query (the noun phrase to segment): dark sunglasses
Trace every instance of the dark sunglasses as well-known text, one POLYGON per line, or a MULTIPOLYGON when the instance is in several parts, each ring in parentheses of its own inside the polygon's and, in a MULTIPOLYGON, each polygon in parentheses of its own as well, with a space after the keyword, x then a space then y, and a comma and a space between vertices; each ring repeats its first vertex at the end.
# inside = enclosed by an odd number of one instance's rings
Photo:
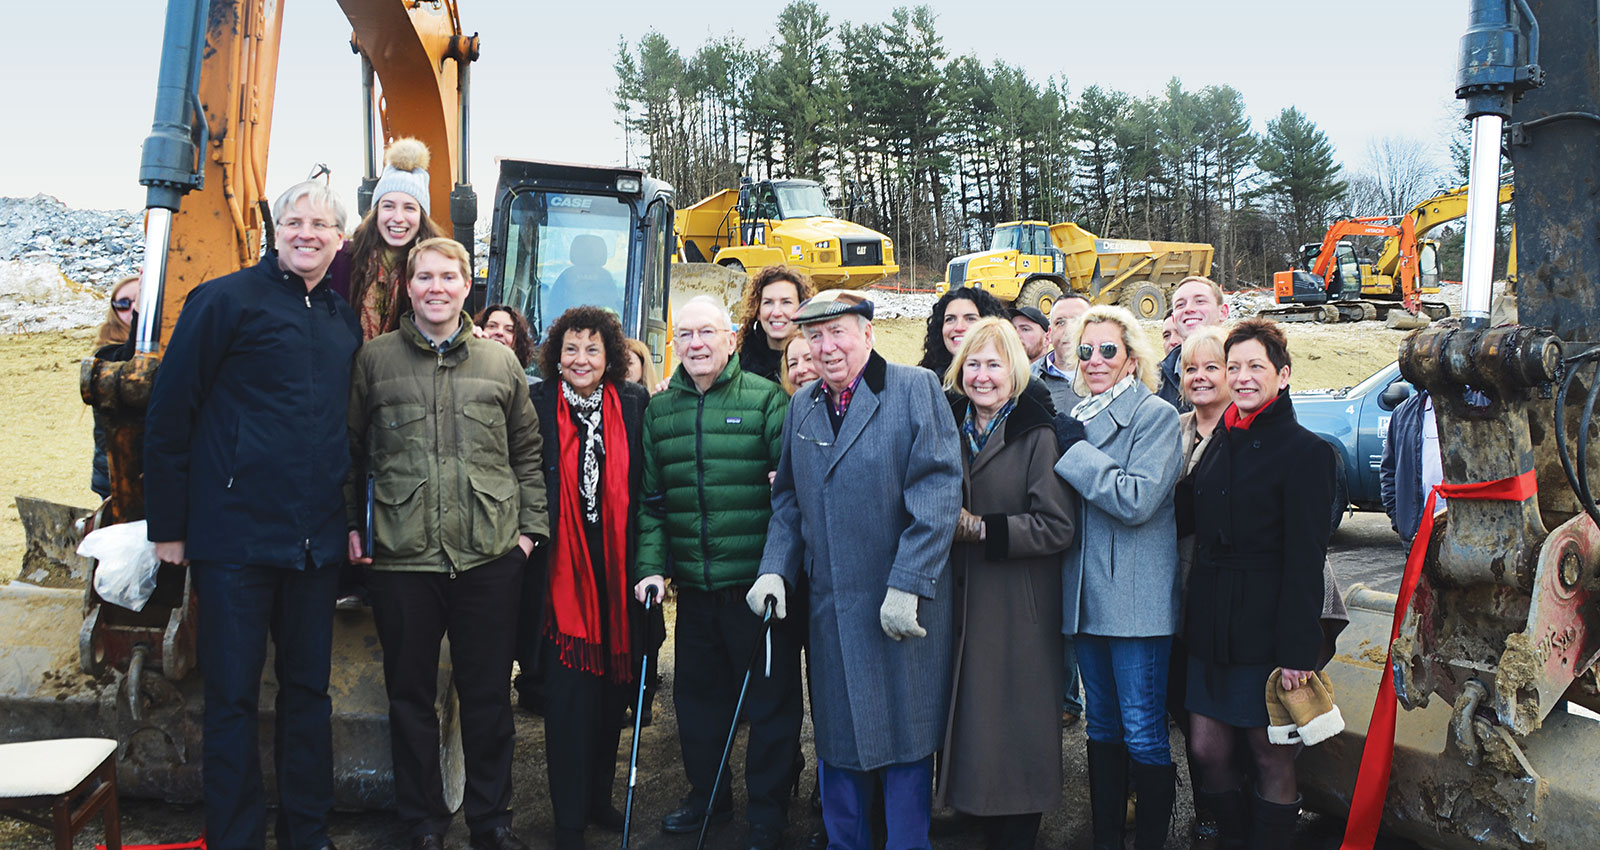
MULTIPOLYGON (((1103 342, 1098 345, 1098 349, 1103 359, 1108 360, 1114 359, 1120 350, 1118 345, 1113 342, 1103 342)), ((1077 353, 1080 360, 1086 362, 1091 359, 1095 351, 1095 347, 1088 344, 1080 344, 1077 349, 1077 353)))
POLYGON ((132 309, 135 303, 133 299, 123 298, 121 299, 116 299, 111 302, 112 307, 117 311, 126 311, 132 309))

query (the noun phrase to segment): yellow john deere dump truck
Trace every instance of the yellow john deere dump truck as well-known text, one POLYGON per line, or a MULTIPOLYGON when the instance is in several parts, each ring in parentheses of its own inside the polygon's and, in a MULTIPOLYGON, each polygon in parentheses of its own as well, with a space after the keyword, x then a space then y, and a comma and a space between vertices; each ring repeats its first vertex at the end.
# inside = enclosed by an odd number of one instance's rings
POLYGON ((946 279, 937 289, 942 293, 952 286, 980 287, 1010 306, 1032 306, 1047 314, 1054 301, 1069 290, 1085 294, 1095 303, 1121 303, 1143 319, 1159 319, 1167 313, 1171 288, 1188 275, 1208 275, 1214 250, 1211 244, 1123 239, 1102 239, 1071 221, 1052 225, 1041 221, 1017 221, 996 225, 989 250, 955 257, 948 263, 946 279))
POLYGON ((675 224, 685 262, 712 263, 738 271, 782 263, 802 268, 821 288, 860 288, 897 272, 892 241, 881 233, 835 217, 820 183, 802 179, 754 181, 746 176, 737 190, 724 190, 677 212, 675 224))

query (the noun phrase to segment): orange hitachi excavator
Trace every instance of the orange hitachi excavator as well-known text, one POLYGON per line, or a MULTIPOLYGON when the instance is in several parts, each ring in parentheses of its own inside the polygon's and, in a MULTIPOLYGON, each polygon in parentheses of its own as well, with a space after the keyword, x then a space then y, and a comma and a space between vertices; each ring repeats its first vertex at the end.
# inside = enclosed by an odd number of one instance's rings
MULTIPOLYGON (((1294 268, 1274 274, 1274 294, 1279 307, 1262 313, 1283 321, 1355 321, 1384 318, 1391 309, 1401 306, 1406 312, 1440 318, 1449 314, 1446 305, 1421 301, 1423 295, 1438 292, 1438 244, 1424 237, 1436 227, 1466 215, 1467 197, 1466 186, 1435 194, 1402 215, 1362 217, 1339 220, 1330 226, 1321 242, 1302 245, 1294 268), (1352 239, 1361 237, 1387 237, 1376 261, 1368 264, 1359 260, 1352 239)), ((1516 278, 1514 234, 1508 259, 1508 277, 1516 278)), ((1499 204, 1512 201, 1512 183, 1500 186, 1499 204)))
MULTIPOLYGON (((143 519, 142 454, 144 408, 167 340, 189 293, 199 284, 257 262, 264 244, 271 244, 270 194, 297 180, 298 173, 268 182, 267 159, 284 3, 273 0, 169 0, 153 127, 143 149, 139 182, 147 188, 145 267, 132 360, 85 360, 81 393, 105 421, 112 495, 92 516, 80 520, 62 508, 55 528, 28 527, 31 560, 20 579, 0 586, 0 741, 69 736, 117 738, 121 793, 179 801, 200 799, 200 688, 194 669, 196 606, 185 568, 163 564, 150 601, 137 612, 103 601, 93 589, 93 565, 72 552, 86 528, 143 519)), ((359 58, 365 103, 366 146, 363 212, 376 179, 376 150, 395 136, 416 136, 449 165, 431 182, 431 207, 450 217, 437 222, 470 246, 477 205, 467 174, 468 71, 478 54, 478 36, 463 34, 454 0, 339 0, 354 30, 349 43, 359 58)), ((352 807, 390 806, 393 795, 381 664, 367 611, 342 614, 335 625, 333 700, 337 804, 352 807)), ((459 803, 460 759, 452 763, 450 737, 446 737, 445 774, 459 803)), ((261 717, 270 724, 273 682, 268 679, 261 717)), ((52 511, 24 512, 24 524, 52 511)), ((451 708, 445 705, 446 732, 454 726, 451 708)))

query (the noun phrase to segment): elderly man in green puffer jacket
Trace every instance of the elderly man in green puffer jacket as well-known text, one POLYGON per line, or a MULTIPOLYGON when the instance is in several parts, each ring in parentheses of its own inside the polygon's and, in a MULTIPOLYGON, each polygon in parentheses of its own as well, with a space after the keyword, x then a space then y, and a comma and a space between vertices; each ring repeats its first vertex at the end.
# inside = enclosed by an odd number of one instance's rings
MULTIPOLYGON (((652 589, 659 595, 669 571, 677 591, 675 701, 684 765, 691 789, 680 807, 663 818, 662 829, 673 834, 700 830, 750 652, 762 635, 761 621, 743 601, 758 572, 771 511, 769 474, 777 468, 787 397, 775 383, 742 370, 734 357, 733 325, 726 307, 706 295, 685 303, 675 314, 675 350, 681 363, 665 389, 650 401, 643 424, 645 509, 642 513, 635 591, 641 600, 652 589)), ((748 830, 740 847, 749 850, 776 850, 785 828, 803 708, 799 671, 800 635, 788 625, 792 620, 774 621, 769 672, 753 676, 743 709, 750 728, 746 773, 748 830)), ((713 821, 728 818, 732 803, 726 772, 712 814, 713 821)))

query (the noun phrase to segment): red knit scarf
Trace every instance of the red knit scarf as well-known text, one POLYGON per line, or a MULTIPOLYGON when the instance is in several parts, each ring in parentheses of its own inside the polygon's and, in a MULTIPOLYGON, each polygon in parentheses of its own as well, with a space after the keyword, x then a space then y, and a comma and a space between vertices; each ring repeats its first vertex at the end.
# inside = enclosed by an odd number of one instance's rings
POLYGON ((600 511, 607 599, 600 599, 586 533, 578 480, 581 461, 581 438, 563 393, 557 392, 556 413, 559 449, 559 522, 554 531, 553 555, 549 571, 547 635, 555 644, 563 665, 624 683, 631 681, 626 540, 629 504, 629 453, 618 391, 607 383, 602 390, 601 422, 604 451, 601 474, 600 511))
POLYGON ((1232 404, 1225 410, 1223 418, 1224 425, 1227 429, 1248 430, 1257 418, 1273 406, 1280 396, 1275 396, 1265 404, 1248 414, 1241 414, 1236 406, 1232 404))

